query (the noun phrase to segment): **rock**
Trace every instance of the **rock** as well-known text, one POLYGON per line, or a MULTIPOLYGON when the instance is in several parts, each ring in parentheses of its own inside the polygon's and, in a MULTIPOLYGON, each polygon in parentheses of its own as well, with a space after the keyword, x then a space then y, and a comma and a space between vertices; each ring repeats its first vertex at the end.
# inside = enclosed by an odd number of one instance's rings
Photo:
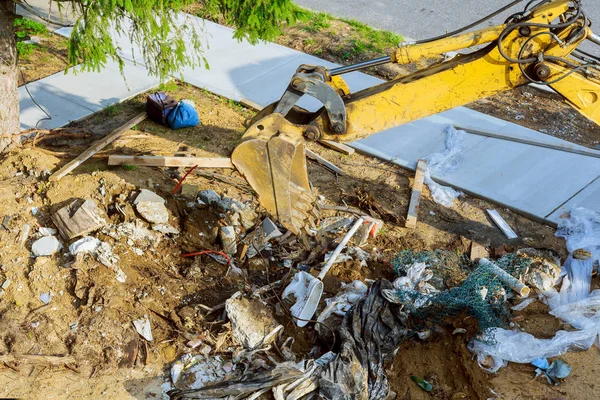
POLYGON ((574 251, 573 252, 573 258, 579 260, 586 260, 591 258, 592 257, 592 253, 583 249, 578 249, 574 251))
POLYGON ((138 205, 140 203, 147 202, 151 202, 165 204, 166 201, 161 197, 155 193, 149 190, 145 189, 141 189, 140 193, 139 193, 134 201, 134 205, 138 205))
POLYGON ((71 255, 75 255, 79 253, 94 253, 94 255, 102 242, 98 239, 90 236, 85 237, 80 239, 73 243, 69 247, 69 251, 71 255))
POLYGON ((214 205, 218 204, 221 200, 221 197, 213 190, 202 190, 198 192, 198 199, 206 204, 210 205, 214 205))
POLYGON ((156 224, 152 226, 152 230, 165 234, 179 234, 180 232, 178 229, 168 224, 156 224))
POLYGON ((45 256, 49 256, 54 254, 62 248, 61 244, 56 237, 52 236, 45 236, 35 241, 32 245, 31 251, 35 257, 45 256))
POLYGON ((169 220, 169 213, 167 209, 163 203, 151 201, 145 201, 143 202, 138 202, 136 205, 136 209, 145 220, 151 223, 156 224, 166 224, 169 220))
POLYGON ((195 200, 197 196, 199 189, 198 185, 186 184, 185 183, 181 185, 181 195, 189 199, 195 200))
POLYGON ((220 238, 223 250, 225 253, 231 256, 235 255, 237 253, 236 234, 235 230, 233 226, 225 226, 220 228, 219 233, 219 238, 220 238))
POLYGON ((270 218, 265 218, 261 224, 262 230, 264 234, 264 242, 267 242, 283 235, 282 233, 273 222, 270 218))
POLYGON ((56 229, 44 227, 40 227, 38 231, 38 233, 42 236, 52 236, 56 235, 57 231, 56 229))
POLYGON ((238 344, 243 346, 247 349, 253 349, 266 346, 276 338, 276 335, 272 334, 279 326, 277 322, 273 317, 270 310, 258 300, 249 300, 240 296, 235 295, 226 301, 226 312, 231 322, 232 334, 234 341, 238 344))
POLYGON ((476 263, 479 259, 483 258, 488 259, 489 257, 489 253, 484 246, 474 241, 471 242, 470 253, 470 260, 476 263))

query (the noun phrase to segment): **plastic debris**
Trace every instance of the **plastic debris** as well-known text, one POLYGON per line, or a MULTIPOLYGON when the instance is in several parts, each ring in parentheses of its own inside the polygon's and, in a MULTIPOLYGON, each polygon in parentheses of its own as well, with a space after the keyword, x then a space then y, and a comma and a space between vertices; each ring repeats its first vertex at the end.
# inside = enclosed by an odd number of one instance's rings
MULTIPOLYGON (((356 280, 354 281, 343 285, 339 292, 332 298, 325 299, 326 307, 319 315, 317 319, 318 322, 325 323, 328 327, 333 328, 341 323, 341 318, 350 310, 352 306, 365 297, 368 291, 368 287, 361 281, 356 280), (338 317, 337 325, 329 321, 328 321, 333 314, 338 317)), ((330 334, 330 332, 327 328, 323 328, 321 324, 316 324, 317 331, 322 335, 330 334)))
POLYGON ((419 377, 415 376, 411 376, 411 379, 422 389, 427 392, 430 392, 433 388, 432 384, 429 382, 419 377))
POLYGON ((45 292, 40 295, 40 302, 41 300, 44 305, 45 303, 45 305, 50 303, 52 297, 50 292, 45 292))
POLYGON ((441 185, 435 182, 431 177, 432 174, 439 178, 453 171, 458 167, 460 160, 458 155, 463 150, 464 144, 464 131, 460 130, 456 130, 452 125, 446 128, 445 150, 441 152, 431 154, 423 159, 427 162, 427 168, 425 172, 424 182, 428 187, 435 202, 446 207, 452 207, 455 199, 459 197, 462 193, 450 187, 441 185))
POLYGON ((152 341, 153 339, 150 322, 146 314, 144 317, 133 321, 132 322, 138 334, 148 341, 152 341))
POLYGON ((565 362, 559 359, 555 360, 550 365, 546 358, 539 358, 534 360, 531 364, 537 367, 536 372, 536 377, 537 377, 543 374, 546 378, 550 384, 557 385, 561 379, 564 379, 570 375, 572 368, 565 362))
POLYGON ((31 249, 33 256, 37 257, 44 256, 49 256, 54 254, 62 248, 62 245, 55 236, 45 236, 33 242, 31 249))
POLYGON ((231 226, 224 226, 219 229, 219 237, 222 245, 223 251, 230 256, 235 255, 237 251, 237 247, 235 227, 231 226))

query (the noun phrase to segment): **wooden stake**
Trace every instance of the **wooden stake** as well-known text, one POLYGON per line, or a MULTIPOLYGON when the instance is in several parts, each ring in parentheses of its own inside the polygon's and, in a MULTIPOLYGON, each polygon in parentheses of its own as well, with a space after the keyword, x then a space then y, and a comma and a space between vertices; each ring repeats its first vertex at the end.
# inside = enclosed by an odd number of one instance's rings
POLYGON ((419 160, 417 166, 409 206, 405 227, 412 229, 416 228, 420 198, 422 192, 424 176, 427 165, 425 160, 419 160))
POLYGON ((148 166, 171 167, 192 167, 196 165, 200 168, 234 168, 230 158, 177 157, 155 156, 138 156, 116 155, 110 155, 108 161, 108 165, 133 165, 148 166))
POLYGON ((68 163, 48 178, 51 181, 57 181, 69 173, 99 151, 118 138, 123 133, 142 121, 146 118, 146 112, 144 111, 107 135, 101 139, 95 142, 86 150, 70 162, 68 163))
POLYGON ((305 149, 305 152, 306 156, 326 167, 335 173, 336 173, 340 175, 345 175, 345 172, 341 169, 332 163, 315 153, 308 149, 305 149))
POLYGON ((317 142, 325 147, 326 147, 347 155, 350 155, 355 153, 355 149, 342 143, 337 142, 329 140, 322 139, 317 142))

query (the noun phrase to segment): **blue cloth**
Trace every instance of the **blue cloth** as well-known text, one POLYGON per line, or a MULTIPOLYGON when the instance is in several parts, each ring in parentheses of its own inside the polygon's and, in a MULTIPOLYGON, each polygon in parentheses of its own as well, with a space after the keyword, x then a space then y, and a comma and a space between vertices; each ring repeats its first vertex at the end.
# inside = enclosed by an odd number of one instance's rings
POLYGON ((181 100, 177 105, 169 114, 167 118, 167 123, 169 127, 173 129, 177 129, 195 126, 199 124, 199 117, 197 112, 192 102, 185 100, 181 100))

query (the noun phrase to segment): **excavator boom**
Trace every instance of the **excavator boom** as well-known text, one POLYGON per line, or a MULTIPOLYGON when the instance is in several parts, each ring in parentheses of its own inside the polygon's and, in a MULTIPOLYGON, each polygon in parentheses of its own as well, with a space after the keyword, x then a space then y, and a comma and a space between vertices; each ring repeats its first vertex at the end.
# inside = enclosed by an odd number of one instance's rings
POLYGON ((417 43, 404 43, 389 56, 358 64, 329 70, 323 67, 304 65, 300 66, 280 100, 261 111, 246 132, 242 142, 233 152, 232 161, 258 194, 260 203, 289 230, 296 234, 308 227, 318 214, 314 196, 309 184, 304 153, 305 141, 325 139, 337 141, 351 141, 532 82, 548 85, 566 98, 570 104, 587 117, 600 124, 600 58, 576 49, 586 39, 600 45, 600 39, 590 30, 590 24, 581 7, 580 0, 550 0, 514 15, 503 25, 417 43), (340 75, 379 64, 391 62, 405 64, 473 47, 477 49, 407 75, 352 94, 340 75), (320 110, 311 113, 295 105, 304 94, 316 98, 324 105, 320 110))

